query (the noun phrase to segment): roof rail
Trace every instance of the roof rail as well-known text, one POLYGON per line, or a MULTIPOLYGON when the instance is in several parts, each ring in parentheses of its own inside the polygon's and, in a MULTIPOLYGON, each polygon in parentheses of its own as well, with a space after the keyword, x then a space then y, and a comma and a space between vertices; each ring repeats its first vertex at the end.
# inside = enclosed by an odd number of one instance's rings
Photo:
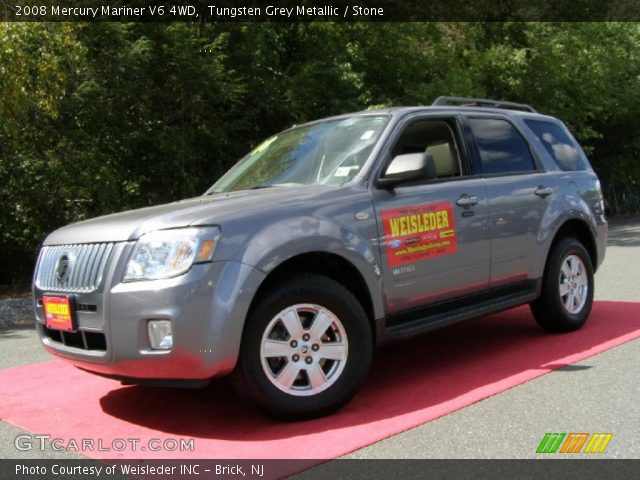
POLYGON ((433 102, 432 106, 443 106, 459 104, 461 106, 490 107, 525 111, 534 113, 538 113, 534 108, 528 105, 505 101, 501 101, 488 99, 481 99, 462 97, 458 97, 440 96, 433 102))

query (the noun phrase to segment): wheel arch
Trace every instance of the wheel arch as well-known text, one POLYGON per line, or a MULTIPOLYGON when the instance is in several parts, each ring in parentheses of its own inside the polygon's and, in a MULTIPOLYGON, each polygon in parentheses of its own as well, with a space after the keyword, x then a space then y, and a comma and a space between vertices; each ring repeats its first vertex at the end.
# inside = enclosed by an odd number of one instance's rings
POLYGON ((598 256, 596 240, 591 227, 585 221, 578 218, 569 218, 563 222, 557 230, 550 244, 545 260, 545 269, 551 253, 557 244, 564 238, 575 238, 583 244, 589 255, 595 273, 598 263, 598 256))
POLYGON ((311 251, 298 254, 284 260, 270 271, 263 280, 256 292, 249 308, 249 313, 264 295, 275 285, 279 282, 287 279, 296 274, 311 273, 324 276, 337 282, 349 291, 361 304, 367 316, 375 340, 376 330, 377 306, 370 288, 365 278, 361 272, 351 261, 340 255, 323 251, 311 251))

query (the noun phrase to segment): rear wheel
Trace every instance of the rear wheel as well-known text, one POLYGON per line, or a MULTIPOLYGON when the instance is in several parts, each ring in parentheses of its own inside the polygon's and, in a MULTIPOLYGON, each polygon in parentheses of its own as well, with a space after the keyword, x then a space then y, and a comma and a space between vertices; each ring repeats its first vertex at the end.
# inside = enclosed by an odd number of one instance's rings
POLYGON ((538 324, 545 329, 552 332, 567 332, 579 329, 586 321, 591 310, 594 291, 593 268, 590 256, 580 241, 573 238, 566 238, 557 243, 550 255, 544 274, 541 296, 531 304, 531 309, 538 324))
POLYGON ((319 417, 333 412, 350 400, 363 383, 370 366, 373 345, 371 331, 365 312, 355 297, 341 285, 328 278, 315 275, 300 275, 279 284, 263 297, 252 310, 245 328, 238 365, 233 376, 236 387, 264 412, 279 418, 292 420, 319 417))

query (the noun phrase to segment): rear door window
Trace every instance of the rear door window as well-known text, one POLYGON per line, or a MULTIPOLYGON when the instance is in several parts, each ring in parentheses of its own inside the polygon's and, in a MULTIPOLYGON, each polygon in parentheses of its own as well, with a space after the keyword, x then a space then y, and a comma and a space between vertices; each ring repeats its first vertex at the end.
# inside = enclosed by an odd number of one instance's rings
POLYGON ((501 119, 487 118, 468 118, 468 124, 474 136, 485 174, 509 174, 535 171, 536 167, 528 143, 510 122, 501 119))

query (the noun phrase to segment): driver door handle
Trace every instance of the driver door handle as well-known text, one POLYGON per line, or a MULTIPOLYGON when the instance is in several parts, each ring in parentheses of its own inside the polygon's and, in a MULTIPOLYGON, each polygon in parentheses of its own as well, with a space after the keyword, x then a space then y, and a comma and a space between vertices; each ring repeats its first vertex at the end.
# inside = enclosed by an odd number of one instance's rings
POLYGON ((478 201, 478 198, 474 196, 470 196, 466 194, 463 194, 456 202, 457 205, 463 207, 468 207, 477 205, 478 201))
POLYGON ((553 193, 553 189, 550 187, 546 187, 542 185, 541 185, 535 190, 534 194, 543 198, 553 193))

